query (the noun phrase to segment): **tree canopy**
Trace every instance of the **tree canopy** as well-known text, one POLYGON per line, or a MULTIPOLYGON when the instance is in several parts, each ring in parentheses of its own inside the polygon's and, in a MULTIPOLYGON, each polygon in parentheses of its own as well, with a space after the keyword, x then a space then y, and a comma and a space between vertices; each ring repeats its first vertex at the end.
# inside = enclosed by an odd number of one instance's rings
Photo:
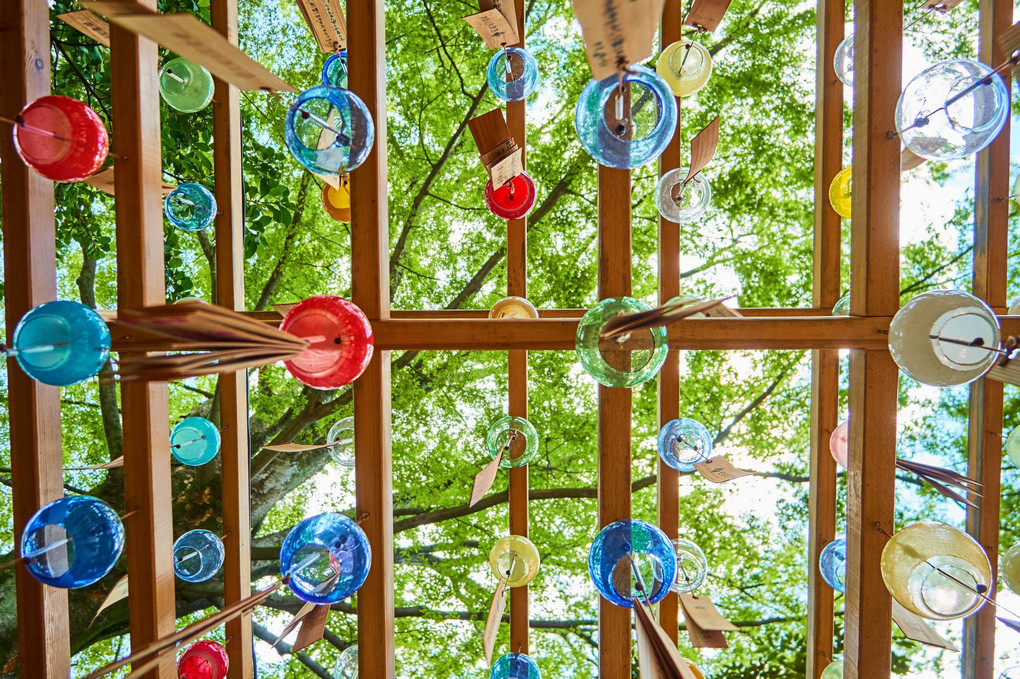
MULTIPOLYGON (((720 487, 695 476, 681 477, 680 534, 702 546, 711 564, 705 591, 739 628, 726 652, 697 652, 681 636, 681 650, 715 679, 805 676, 807 578, 807 497, 810 353, 689 351, 681 357, 681 413, 705 423, 721 451, 758 474, 720 487)), ((705 88, 681 104, 681 132, 686 142, 716 115, 722 116, 719 153, 704 174, 712 184, 713 206, 704 220, 681 225, 681 287, 692 296, 736 295, 741 307, 810 307, 813 215, 815 13, 810 4, 773 0, 734 0, 719 31, 698 37, 713 55, 713 76, 705 88)), ((480 504, 467 508, 473 476, 488 459, 483 444, 488 424, 506 413, 506 352, 393 352, 393 482, 398 677, 486 677, 480 635, 495 583, 486 561, 492 543, 508 532, 506 474, 480 504)), ((471 2, 396 0, 387 3, 387 115, 391 304, 396 309, 488 309, 506 290, 505 222, 488 213, 482 198, 485 179, 466 121, 499 105, 484 83, 489 52, 461 17, 476 10, 471 2)), ((590 677, 597 673, 597 594, 587 574, 588 548, 597 531, 597 407, 595 383, 580 370, 574 352, 532 352, 529 356, 529 420, 539 429, 540 453, 530 465, 532 538, 543 564, 531 588, 532 653, 546 677, 590 677)), ((579 144, 572 124, 577 97, 590 76, 578 28, 568 2, 527 0, 527 45, 539 62, 542 81, 528 106, 527 165, 540 193, 528 221, 528 299, 539 308, 587 308, 597 301, 596 165, 579 144)), ((350 295, 350 225, 331 220, 319 203, 320 179, 304 171, 283 147, 284 102, 251 92, 242 95, 246 308, 259 311, 316 294, 350 295)), ((323 442, 332 423, 352 413, 351 390, 319 391, 299 385, 277 364, 250 371, 253 579, 277 576, 279 544, 296 521, 322 511, 354 512, 354 472, 335 465, 323 450, 291 455, 262 450, 264 443, 323 442)), ((938 287, 970 288, 973 216, 970 161, 925 165, 904 176, 904 220, 921 220, 904 235, 901 282, 902 299, 938 287), (924 206, 926 188, 947 191, 950 214, 924 206)), ((99 308, 114 308, 117 300, 113 199, 82 183, 57 185, 58 295, 99 308)), ((245 51, 301 89, 317 84, 323 60, 293 0, 250 0, 241 6, 240 42, 245 51)), ((900 454, 965 470, 967 389, 931 391, 904 377, 900 381, 900 454)), ((356 596, 335 607, 326 638, 296 657, 268 646, 301 603, 285 589, 254 614, 260 677, 327 676, 340 649, 357 642, 356 596)), ((63 455, 67 466, 101 463, 123 455, 117 389, 94 380, 62 389, 63 455)), ((54 92, 85 100, 111 128, 109 52, 55 18, 76 7, 68 0, 50 2, 54 92)), ((70 592, 74 676, 126 653, 127 603, 116 603, 89 626, 104 593, 127 571, 124 559, 96 586, 70 592)), ((186 115, 160 105, 165 179, 213 185, 210 110, 186 115)), ((215 234, 187 234, 165 225, 167 300, 196 296, 215 302, 215 234)), ((174 536, 196 527, 221 532, 219 459, 200 468, 173 464, 174 536)), ((633 296, 654 302, 656 283, 655 164, 633 171, 633 296)), ((634 389, 634 517, 655 521, 656 426, 655 383, 634 389)), ((977 0, 968 0, 950 14, 927 14, 906 33, 928 61, 975 53, 977 0)), ((905 477, 898 485, 897 526, 935 517, 962 526, 961 508, 905 477)), ((170 383, 171 421, 195 414, 219 421, 214 376, 170 383)), ((0 570, 0 664, 6 677, 18 673, 13 569, 0 570)), ((113 470, 66 473, 67 492, 94 495, 123 511, 123 473, 113 470)), ((222 603, 222 575, 202 584, 175 583, 180 625, 222 603)), ((934 655, 895 631, 894 670, 900 675, 955 666, 952 654, 934 655)), ((209 0, 160 0, 160 12, 192 12, 207 20, 209 0)), ((1003 504, 1003 550, 1020 536, 1020 513, 1003 504)), ((13 549, 10 501, 0 503, 5 551, 13 549)), ((9 461, 6 408, 0 408, 0 464, 9 461)), ((1008 388, 1006 426, 1017 424, 1020 396, 1008 388)), ((1004 500, 1020 492, 1015 472, 1005 472, 1004 500)), ((1020 294, 1020 273, 1010 267, 1010 291, 1020 294)), ((496 653, 511 651, 505 625, 496 653)), ((9 470, 0 470, 1 491, 9 495, 9 470)), ((844 258, 844 290, 849 288, 849 255, 844 258)), ((841 630, 842 599, 833 610, 841 630)), ((1020 245, 1011 228, 1011 256, 1020 245)), ((959 637, 959 625, 938 628, 959 637)), ((846 415, 845 365, 841 409, 846 415)))

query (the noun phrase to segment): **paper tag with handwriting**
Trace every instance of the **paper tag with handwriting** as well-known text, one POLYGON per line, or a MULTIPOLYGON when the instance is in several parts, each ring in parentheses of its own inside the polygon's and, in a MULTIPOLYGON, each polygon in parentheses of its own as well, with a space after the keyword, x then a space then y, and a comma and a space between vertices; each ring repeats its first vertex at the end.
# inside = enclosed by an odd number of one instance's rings
POLYGON ((729 461, 725 456, 719 456, 709 459, 708 461, 696 463, 693 465, 697 470, 705 479, 714 483, 723 483, 747 476, 753 475, 753 472, 736 468, 729 461))
POLYGON ((494 164, 488 168, 494 189, 501 187, 523 173, 522 149, 517 148, 507 156, 499 160, 494 164))
POLYGON ((346 27, 346 21, 343 9, 340 5, 339 0, 297 0, 299 8, 321 50, 326 53, 334 53, 346 48, 347 44, 346 27))
POLYGON ((58 14, 57 17, 84 35, 107 47, 110 46, 109 24, 88 9, 58 14))
POLYGON ((490 9, 464 17, 464 20, 468 22, 484 40, 487 47, 494 50, 500 49, 505 45, 514 45, 520 41, 515 30, 500 11, 496 9, 490 9))
POLYGON ((662 15, 664 0, 573 0, 573 8, 582 29, 586 52, 594 79, 599 80, 615 75, 630 65, 644 60, 652 55, 655 30, 662 15))
POLYGON ((704 630, 713 631, 737 631, 738 629, 733 623, 724 618, 714 605, 709 597, 702 595, 696 595, 688 593, 680 593, 679 597, 688 619, 693 618, 698 626, 704 630))
POLYGON ((502 451, 497 456, 497 457, 484 467, 481 471, 476 474, 468 507, 472 506, 482 499, 488 492, 493 484, 499 469, 502 456, 502 451))

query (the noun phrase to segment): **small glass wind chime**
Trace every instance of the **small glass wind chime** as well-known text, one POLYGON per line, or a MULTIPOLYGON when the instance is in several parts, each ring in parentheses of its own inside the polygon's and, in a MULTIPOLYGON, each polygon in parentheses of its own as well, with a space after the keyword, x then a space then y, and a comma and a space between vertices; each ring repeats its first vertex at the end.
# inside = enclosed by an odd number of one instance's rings
MULTIPOLYGON (((1020 38, 998 36, 1001 49, 1010 56, 1003 64, 993 67, 971 59, 950 59, 932 65, 910 80, 902 92, 896 108, 895 123, 898 135, 904 146, 904 155, 918 159, 911 165, 904 157, 903 170, 927 160, 947 161, 967 157, 987 147, 1000 133, 1009 114, 1009 93, 999 73, 1020 63, 1015 53, 1020 46, 1020 38)), ((843 218, 851 219, 852 186, 850 165, 837 173, 830 185, 829 200, 834 210, 843 218)), ((854 83, 854 49, 855 33, 850 33, 837 49, 833 64, 836 75, 846 85, 852 87, 854 83)), ((905 28, 914 25, 934 12, 946 13, 959 3, 925 3, 926 12, 912 21, 905 28)))

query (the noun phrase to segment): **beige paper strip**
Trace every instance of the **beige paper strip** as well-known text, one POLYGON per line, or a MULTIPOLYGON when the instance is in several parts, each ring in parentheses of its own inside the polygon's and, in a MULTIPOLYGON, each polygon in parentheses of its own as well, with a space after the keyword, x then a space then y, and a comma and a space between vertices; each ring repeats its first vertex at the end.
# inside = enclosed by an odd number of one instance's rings
POLYGON ((493 460, 480 471, 475 476, 470 500, 469 507, 474 505, 484 497, 489 491, 493 484, 500 466, 502 455, 502 450, 494 460, 493 460))
POLYGON ((340 442, 340 440, 330 442, 321 444, 309 444, 287 443, 261 446, 264 449, 278 452, 295 453, 304 452, 328 448, 340 442))
POLYGON ((166 48, 205 67, 215 76, 247 91, 271 90, 276 91, 295 91, 294 87, 271 72, 228 41, 225 37, 192 14, 134 14, 110 16, 111 21, 133 32, 155 41, 166 48))
POLYGON ((523 149, 517 148, 512 152, 499 160, 488 168, 490 177, 494 188, 501 187, 523 173, 524 170, 522 157, 523 149))
POLYGON ((106 470, 123 467, 124 463, 124 457, 122 456, 103 464, 78 467, 70 467, 64 468, 64 471, 79 471, 102 470, 106 470))
POLYGON ((470 24, 483 39, 487 47, 494 50, 499 49, 505 45, 513 45, 519 42, 519 38, 515 30, 500 11, 496 9, 490 9, 464 17, 465 21, 470 24))
POLYGON ((703 462, 695 463, 693 465, 702 476, 707 480, 714 483, 723 483, 754 474, 754 472, 735 468, 725 456, 718 456, 703 462))
POLYGON ((88 9, 58 14, 57 17, 84 35, 107 47, 110 46, 109 24, 88 9))
POLYGON ((487 665, 491 665, 491 660, 499 627, 501 623, 506 604, 505 590, 506 586, 506 581, 501 579, 495 593, 488 614, 483 639, 483 646, 487 665))
POLYGON ((719 117, 717 116, 691 140, 691 156, 689 172, 683 183, 685 183, 694 177, 711 162, 717 150, 719 131, 719 117))
POLYGON ((922 10, 933 9, 943 12, 953 9, 961 4, 963 0, 926 0, 921 7, 922 10))
POLYGON ((706 31, 711 32, 716 30, 730 4, 731 0, 695 0, 685 20, 685 25, 697 27, 706 31))
POLYGON ((616 75, 632 64, 645 60, 652 55, 656 29, 663 12, 664 0, 573 0, 573 7, 582 30, 587 55, 594 79, 599 80, 616 75))
POLYGON ((926 162, 926 159, 917 155, 905 146, 901 151, 901 171, 907 171, 915 168, 926 162))
POLYGON ((97 610, 92 620, 89 625, 89 628, 94 623, 100 614, 106 609, 119 601, 124 599, 128 596, 129 592, 128 576, 126 575, 117 581, 97 610))
POLYGON ((681 598, 680 602, 681 608, 685 618, 687 630, 693 646, 697 648, 716 648, 723 649, 728 648, 728 644, 722 631, 714 630, 705 630, 700 627, 690 615, 683 606, 683 602, 681 598))
POLYGON ((707 631, 736 631, 739 629, 734 624, 722 616, 709 597, 702 595, 700 596, 688 593, 681 593, 679 596, 688 620, 693 619, 700 628, 707 631))
POLYGON ((957 647, 939 635, 924 619, 909 611, 893 599, 892 604, 892 617, 894 621, 906 637, 924 644, 953 651, 960 652, 957 647))
MULTIPOLYGON (((110 195, 115 195, 115 172, 114 165, 110 165, 89 177, 84 180, 85 183, 110 195)), ((161 192, 164 196, 178 187, 176 185, 163 181, 161 187, 161 192)))
POLYGON ((638 598, 633 599, 636 621, 636 627, 640 674, 641 679, 696 679, 687 660, 680 655, 675 645, 656 621, 648 608, 638 598))
POLYGON ((346 23, 345 14, 338 0, 297 0, 298 6, 316 41, 323 52, 328 53, 334 53, 346 48, 347 44, 346 23))
POLYGON ((286 624, 284 628, 271 645, 275 647, 301 623, 301 622, 317 605, 313 602, 306 602, 298 611, 290 621, 286 624))
POLYGON ((507 44, 517 44, 520 40, 517 30, 518 24, 514 0, 479 0, 479 7, 481 11, 486 11, 492 9, 498 10, 506 20, 512 31, 514 40, 507 44))

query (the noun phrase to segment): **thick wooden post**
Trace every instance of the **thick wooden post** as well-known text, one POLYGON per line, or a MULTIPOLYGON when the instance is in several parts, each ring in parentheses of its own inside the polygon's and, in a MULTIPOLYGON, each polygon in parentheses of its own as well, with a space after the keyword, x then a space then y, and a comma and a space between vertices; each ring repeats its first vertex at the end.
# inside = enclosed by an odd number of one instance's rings
MULTIPOLYGON (((527 218, 507 221, 507 295, 527 297, 527 218)), ((509 513, 510 533, 527 537, 529 532, 529 484, 528 467, 527 465, 509 470, 509 513)), ((510 350, 508 359, 509 415, 528 418, 528 366, 526 350, 510 350)), ((510 652, 529 653, 529 588, 525 586, 512 588, 510 592, 510 652)), ((511 135, 523 150, 522 163, 526 152, 526 101, 507 102, 507 119, 511 135)), ((525 8, 523 0, 514 0, 520 39, 516 46, 525 47, 525 8)))
MULTIPOLYGON (((6 311, 6 336, 10 342, 19 319, 33 307, 55 299, 56 285, 54 203, 53 183, 31 170, 17 155, 10 127, 5 126, 0 137, 0 183, 3 187, 2 215, 4 248, 4 300, 6 311)), ((8 362, 8 398, 12 478, 18 479, 13 488, 14 545, 19 545, 24 526, 41 506, 63 496, 63 487, 59 388, 38 383, 25 375, 11 358, 8 362)), ((4 74, 4 83, 0 90, 0 116, 13 120, 27 103, 50 93, 49 15, 46 3, 30 0, 6 0, 0 4, 0 68, 4 74)), ((63 679, 69 675, 69 644, 67 591, 41 584, 22 567, 15 568, 18 626, 18 671, 23 679, 63 679)))
MULTIPOLYGON (((251 594, 250 526, 250 464, 248 414, 247 370, 219 375, 223 520, 224 564, 224 599, 226 606, 251 594)), ((244 209, 242 177, 241 123, 238 88, 216 78, 213 108, 213 157, 216 182, 215 193, 218 211, 215 219, 216 239, 216 281, 217 303, 233 310, 245 310, 243 232, 244 209)), ((228 679, 249 679, 253 674, 251 614, 245 614, 226 623, 226 646, 230 659, 228 679)), ((237 0, 214 0, 211 5, 212 26, 237 45, 237 0)))
MULTIPOLYGON (((357 513, 368 517, 361 524, 369 539, 372 551, 371 570, 358 595, 358 617, 359 673, 365 677, 394 678, 394 609, 390 384, 390 353, 377 349, 365 373, 353 385, 356 451, 357 513)), ((375 145, 366 162, 352 173, 352 299, 372 321, 389 318, 388 218, 384 1, 380 0, 351 0, 348 5, 349 51, 351 55, 349 77, 350 87, 367 105, 375 124, 375 145)))
MULTIPOLYGON (((680 225, 660 216, 658 236, 658 291, 660 305, 680 294, 679 250, 680 246, 680 225)), ((657 464, 657 524, 672 541, 679 536, 679 472, 663 462, 660 457, 657 464)), ((679 352, 670 351, 657 379, 658 424, 660 428, 679 416, 679 352)), ((682 141, 681 98, 677 97, 678 120, 675 134, 659 159, 659 176, 688 163, 682 141)), ((660 42, 663 48, 681 39, 683 12, 681 0, 666 0, 660 32, 660 42)), ((674 642, 678 640, 679 597, 672 591, 659 603, 659 623, 674 642)))
MULTIPOLYGON (((161 188, 162 172, 156 44, 114 24, 111 28, 111 68, 112 110, 116 123, 113 144, 115 151, 116 185, 118 306, 127 309, 165 303, 163 219, 161 188)), ((129 599, 131 644, 137 650, 175 631, 174 571, 171 555, 173 539, 171 499, 168 394, 166 383, 131 382, 121 385, 123 433, 126 520, 126 548, 131 591, 129 599)), ((162 653, 162 663, 143 675, 146 679, 169 679, 176 675, 173 649, 162 653)), ((155 11, 155 0, 143 3, 155 11)))
MULTIPOLYGON (((851 230, 851 314, 857 316, 892 316, 899 307, 899 257, 900 141, 895 133, 894 114, 901 87, 903 6, 901 0, 855 0, 855 77, 853 127, 853 163, 854 185, 851 230)), ((894 529, 896 421, 898 370, 886 349, 852 351, 850 361, 850 443, 848 481, 848 564, 845 629, 845 673, 848 679, 868 679, 889 676, 891 660, 891 598, 883 583, 880 568, 881 552, 894 529)))
MULTIPOLYGON (((599 423, 598 496, 600 528, 618 520, 631 518, 631 418, 632 394, 630 389, 611 388, 599 385, 598 389, 599 399, 599 423)), ((598 170, 599 261, 599 299, 629 295, 631 291, 631 177, 629 171, 609 168, 599 165, 598 170)), ((631 611, 599 598, 599 676, 603 679, 628 679, 631 675, 631 611)))
MULTIPOLYGON (((978 154, 976 168, 976 188, 973 292, 1001 313, 1006 306, 1009 201, 1010 121, 1008 116, 1003 130, 992 144, 978 154)), ((968 474, 983 484, 979 510, 967 511, 967 529, 989 554, 994 583, 998 568, 1003 406, 1003 383, 982 378, 971 386, 969 410, 968 474)), ((996 609, 987 604, 978 613, 964 620, 962 671, 963 679, 990 679, 994 678, 996 609)), ((994 66, 1003 63, 1008 56, 996 46, 995 37, 1012 24, 1012 3, 1007 0, 982 0, 980 7, 980 61, 994 66)), ((1012 77, 1005 77, 1006 88, 1012 87, 1012 77)), ((993 586, 987 594, 992 598, 997 596, 993 586)))
MULTIPOLYGON (((809 584, 807 678, 816 679, 832 659, 833 623, 833 591, 821 576, 818 567, 820 552, 835 538, 836 518, 836 464, 829 451, 829 439, 838 419, 838 350, 813 350, 812 355, 810 483, 809 490, 809 548, 808 552, 809 584)), ((833 64, 834 53, 844 34, 844 0, 817 0, 817 39, 814 262, 813 269, 813 303, 816 308, 831 309, 840 296, 841 219, 828 202, 828 188, 833 178, 842 168, 843 84, 835 75, 833 64)))

